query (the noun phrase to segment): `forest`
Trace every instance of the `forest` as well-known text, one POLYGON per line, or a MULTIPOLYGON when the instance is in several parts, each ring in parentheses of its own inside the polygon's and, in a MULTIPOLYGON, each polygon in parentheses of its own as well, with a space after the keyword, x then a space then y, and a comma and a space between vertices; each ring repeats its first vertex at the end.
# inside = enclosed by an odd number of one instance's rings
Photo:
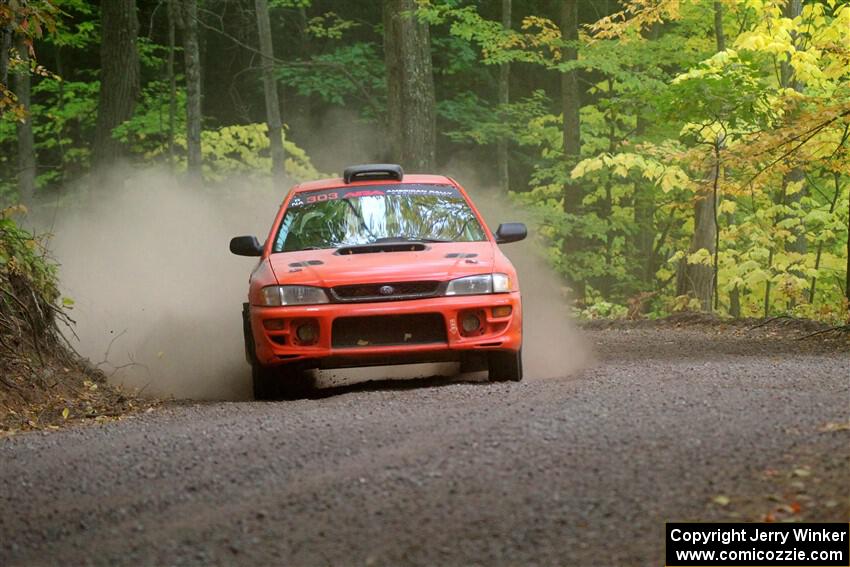
POLYGON ((344 165, 323 149, 329 138, 350 136, 368 147, 367 159, 399 163, 412 172, 474 171, 479 189, 506 199, 535 219, 536 234, 547 260, 562 277, 580 318, 660 317, 679 311, 702 311, 733 318, 790 316, 846 325, 850 311, 850 3, 836 0, 401 0, 0 0, 0 281, 6 290, 21 275, 34 281, 48 304, 58 298, 56 272, 41 238, 30 234, 27 219, 47 203, 84 208, 89 188, 115 163, 160 167, 210 192, 224 192, 233 177, 273 181, 281 192, 293 182, 339 173, 344 165))

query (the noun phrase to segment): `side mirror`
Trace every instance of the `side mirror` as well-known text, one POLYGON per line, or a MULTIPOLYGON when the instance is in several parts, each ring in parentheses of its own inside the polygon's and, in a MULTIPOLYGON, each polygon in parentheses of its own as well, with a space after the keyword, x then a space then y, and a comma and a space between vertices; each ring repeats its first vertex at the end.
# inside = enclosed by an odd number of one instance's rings
POLYGON ((262 255, 262 246, 255 236, 239 236, 231 239, 229 247, 231 253, 242 256, 251 256, 256 257, 262 255))
POLYGON ((519 241, 525 239, 527 235, 527 226, 523 223, 504 223, 499 225, 495 235, 497 244, 502 244, 519 241))

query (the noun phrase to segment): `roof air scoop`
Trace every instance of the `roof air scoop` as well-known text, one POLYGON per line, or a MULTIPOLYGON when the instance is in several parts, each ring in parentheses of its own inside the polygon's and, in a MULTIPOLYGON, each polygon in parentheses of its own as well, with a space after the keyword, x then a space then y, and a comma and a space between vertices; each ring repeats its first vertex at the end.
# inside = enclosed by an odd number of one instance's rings
POLYGON ((362 164, 347 167, 343 173, 343 180, 346 185, 357 181, 390 180, 402 181, 404 174, 402 167, 396 164, 362 164))
POLYGON ((427 246, 422 243, 409 243, 400 242, 396 243, 376 243, 339 247, 335 253, 336 255, 347 255, 386 252, 406 252, 411 251, 413 252, 426 250, 427 246))

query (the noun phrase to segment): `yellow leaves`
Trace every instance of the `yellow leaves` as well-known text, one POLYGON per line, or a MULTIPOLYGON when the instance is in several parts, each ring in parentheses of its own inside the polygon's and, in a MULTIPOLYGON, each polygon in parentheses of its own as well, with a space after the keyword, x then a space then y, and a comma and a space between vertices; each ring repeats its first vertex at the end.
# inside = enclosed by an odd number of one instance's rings
POLYGON ((657 23, 679 19, 681 15, 680 4, 679 0, 630 0, 624 3, 624 10, 602 18, 590 26, 594 38, 601 39, 623 38, 627 36, 638 36, 641 31, 648 28, 657 23))
POLYGON ((737 208, 737 203, 732 200, 725 199, 720 202, 718 206, 718 212, 722 214, 731 214, 735 212, 737 208))
POLYGON ((807 3, 799 17, 793 19, 785 18, 778 6, 764 6, 759 9, 762 18, 755 27, 740 34, 734 43, 735 49, 768 55, 772 64, 787 61, 794 71, 794 79, 817 90, 833 90, 828 83, 847 78, 850 61, 850 8, 845 4, 829 6, 829 10, 820 3, 807 3))
POLYGON ((70 415, 70 409, 66 407, 66 408, 63 409, 61 414, 63 419, 67 420, 70 415))
MULTIPOLYGON (((222 179, 229 175, 239 174, 251 177, 267 176, 271 170, 271 159, 268 153, 269 147, 268 129, 265 123, 228 126, 215 130, 206 130, 202 132, 202 151, 205 176, 212 179, 222 179)), ((286 155, 285 166, 286 172, 297 181, 305 181, 328 176, 316 171, 305 151, 283 136, 283 144, 286 155)), ((175 141, 181 147, 186 148, 185 137, 177 137, 175 141)), ((167 150, 163 147, 156 153, 161 154, 167 150)))
POLYGON ((846 422, 831 422, 827 423, 818 430, 821 432, 828 433, 844 431, 850 431, 850 421, 846 422))
POLYGON ((687 263, 693 265, 702 265, 711 266, 713 262, 713 254, 707 249, 703 248, 692 253, 687 255, 687 263))
POLYGON ((729 497, 724 495, 718 495, 713 498, 712 501, 715 504, 719 506, 724 507, 729 505, 731 501, 729 497))
POLYGON ((676 166, 669 166, 664 168, 664 172, 658 180, 661 190, 666 193, 676 188, 680 188, 685 189, 691 187, 691 181, 687 174, 680 168, 676 166))
POLYGON ((787 183, 785 190, 786 195, 793 195, 799 193, 803 189, 806 184, 805 180, 798 181, 792 182, 787 183))
POLYGON ((575 166, 571 172, 571 179, 578 179, 589 173, 602 169, 604 165, 602 158, 598 157, 599 158, 586 159, 581 161, 575 166))
POLYGON ((674 189, 690 187, 691 181, 687 174, 679 166, 667 166, 654 159, 636 153, 621 153, 612 155, 606 154, 580 161, 571 172, 571 178, 577 179, 604 168, 614 175, 619 177, 626 178, 634 171, 638 172, 643 178, 653 181, 666 193, 674 189))
POLYGON ((0 210, 0 219, 10 218, 12 216, 20 214, 23 215, 27 214, 28 210, 26 206, 22 204, 17 204, 1 209, 0 210))

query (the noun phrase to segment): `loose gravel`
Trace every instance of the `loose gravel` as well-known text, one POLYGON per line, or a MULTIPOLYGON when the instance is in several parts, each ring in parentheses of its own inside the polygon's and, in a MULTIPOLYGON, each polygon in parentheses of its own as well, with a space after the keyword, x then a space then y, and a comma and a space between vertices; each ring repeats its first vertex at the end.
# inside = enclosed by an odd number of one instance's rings
POLYGON ((0 565, 641 565, 663 565, 665 521, 759 521, 765 518, 847 522, 850 505, 850 432, 841 427, 850 420, 850 354, 846 344, 793 339, 711 327, 634 325, 583 331, 595 350, 595 365, 569 377, 498 384, 437 380, 377 384, 334 389, 315 399, 292 402, 175 404, 117 422, 0 439, 0 565))

